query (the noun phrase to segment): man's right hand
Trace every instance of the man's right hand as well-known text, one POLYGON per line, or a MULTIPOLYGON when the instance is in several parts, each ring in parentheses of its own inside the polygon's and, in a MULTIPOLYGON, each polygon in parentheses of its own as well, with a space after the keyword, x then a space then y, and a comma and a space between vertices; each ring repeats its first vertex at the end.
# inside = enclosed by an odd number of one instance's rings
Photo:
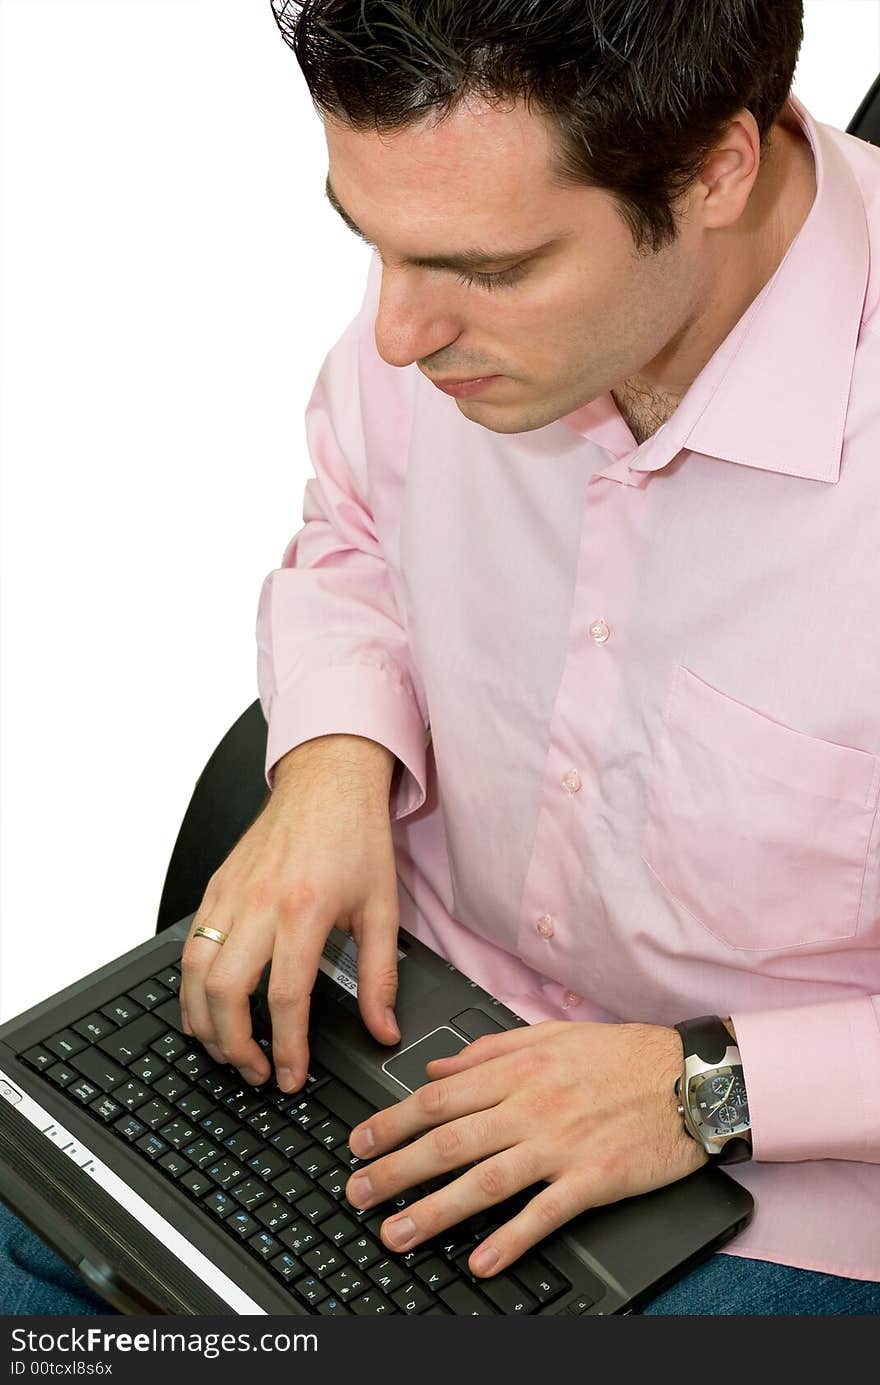
POLYGON ((298 1091, 307 1077, 310 996, 327 936, 334 925, 352 934, 358 946, 358 1000, 364 1023, 378 1041, 391 1044, 400 1038, 393 1011, 397 992, 398 893, 388 796, 396 757, 386 747, 364 737, 340 734, 319 737, 301 744, 277 762, 269 802, 210 880, 182 951, 180 999, 183 1028, 202 1043, 217 1061, 231 1062, 253 1086, 269 1077, 265 1054, 253 1037, 249 1001, 267 961, 271 959, 267 998, 271 1017, 273 1056, 278 1085, 287 1091, 298 1091), (202 924, 229 934, 224 944, 191 934, 202 924))

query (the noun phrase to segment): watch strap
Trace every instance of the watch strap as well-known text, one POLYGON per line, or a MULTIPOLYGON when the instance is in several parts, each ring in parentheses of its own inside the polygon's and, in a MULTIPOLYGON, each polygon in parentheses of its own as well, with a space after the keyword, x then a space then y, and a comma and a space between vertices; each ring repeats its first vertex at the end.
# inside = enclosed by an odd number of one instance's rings
POLYGON ((708 1015, 683 1021, 674 1026, 682 1040, 685 1057, 693 1055, 710 1064, 722 1064, 727 1048, 735 1043, 718 1015, 708 1015))

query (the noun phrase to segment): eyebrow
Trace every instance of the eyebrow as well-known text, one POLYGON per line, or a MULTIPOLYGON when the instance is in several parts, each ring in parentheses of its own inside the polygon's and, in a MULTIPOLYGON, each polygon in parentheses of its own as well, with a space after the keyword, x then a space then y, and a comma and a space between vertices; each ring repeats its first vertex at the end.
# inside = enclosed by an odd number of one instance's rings
MULTIPOLYGON (((555 239, 549 240, 540 245, 503 251, 498 250, 490 251, 481 247, 475 247, 451 254, 434 256, 403 256, 400 262, 404 265, 423 268, 459 270, 468 271, 491 265, 498 265, 525 258, 556 243, 555 239)), ((378 250, 339 202, 331 185, 328 173, 325 185, 325 195, 330 204, 353 233, 375 250, 378 250)))

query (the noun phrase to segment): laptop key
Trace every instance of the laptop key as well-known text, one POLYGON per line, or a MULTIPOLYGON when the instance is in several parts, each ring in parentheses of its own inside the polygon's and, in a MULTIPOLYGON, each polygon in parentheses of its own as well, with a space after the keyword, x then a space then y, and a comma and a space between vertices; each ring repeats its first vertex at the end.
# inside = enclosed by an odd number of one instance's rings
POLYGON ((410 1315, 418 1314, 428 1308, 435 1301, 433 1296, 420 1281, 411 1278, 408 1282, 392 1293, 391 1298, 401 1311, 410 1315))
POLYGON ((431 1255, 416 1268, 416 1274, 428 1288, 435 1292, 455 1279, 456 1275, 449 1262, 437 1255, 431 1255))
POLYGON ((140 1018, 135 1020, 99 1041, 98 1047, 115 1061, 126 1064, 142 1055, 157 1036, 162 1033, 162 1026, 151 1014, 142 1014, 140 1018))
POLYGON ((122 1084, 112 1090, 111 1095, 129 1110, 133 1110, 145 1102, 152 1094, 148 1089, 133 1080, 122 1084))
POLYGON ((160 1057, 170 1062, 174 1060, 187 1050, 189 1046, 185 1038, 175 1032, 167 1031, 148 1046, 160 1057))
POLYGON ((220 1218, 225 1218, 228 1213, 235 1210, 235 1205, 229 1195, 222 1190, 217 1189, 202 1198, 202 1205, 207 1207, 220 1218))
POLYGON ((308 1129, 313 1125, 321 1122, 328 1114, 327 1110, 314 1099, 306 1097, 290 1108, 286 1113, 288 1122, 299 1125, 302 1129, 308 1129))
POLYGON ((373 1283, 387 1293, 391 1293, 402 1285, 407 1283, 410 1277, 404 1268, 390 1259, 386 1258, 373 1265, 367 1272, 373 1283))
POLYGON ((257 1178, 247 1178, 231 1188, 233 1197, 247 1209, 254 1209, 269 1198, 271 1194, 270 1189, 257 1178))
POLYGON ((77 1054, 71 1064, 101 1091, 109 1091, 129 1079, 130 1074, 97 1048, 89 1048, 77 1054))
POLYGON ((279 1241, 265 1231, 259 1231, 248 1239, 248 1244, 263 1259, 268 1259, 279 1252, 281 1248, 279 1241))
POLYGON ((258 1220, 271 1231, 277 1231, 286 1226, 293 1218, 293 1212, 290 1206, 280 1198, 271 1198, 255 1210, 258 1220))
POLYGON ((159 982, 153 978, 135 987, 131 988, 128 994, 138 1004, 146 1010, 151 1010, 161 1003, 171 997, 171 993, 159 982))
POLYGON ((229 1156, 224 1156, 217 1161, 206 1166, 209 1174, 222 1188, 226 1189, 239 1182, 245 1177, 245 1169, 235 1160, 229 1156))
POLYGON ((261 1179, 268 1181, 275 1178, 288 1169, 288 1163, 280 1152, 264 1146, 246 1160, 248 1167, 261 1179))
POLYGON ((61 1059, 69 1059, 86 1047, 88 1041, 71 1029, 63 1029, 50 1038, 44 1040, 44 1046, 61 1059))
POLYGON ((146 1126, 133 1116, 127 1115, 122 1117, 114 1123, 113 1128, 118 1131, 127 1139, 132 1142, 147 1132, 146 1126))
POLYGON ((349 1218, 341 1210, 321 1223, 321 1231, 323 1236, 334 1245, 344 1245, 358 1237, 360 1228, 349 1218))
POLYGON ((177 1149, 191 1142, 197 1136, 197 1131, 183 1119, 175 1119, 158 1132, 171 1144, 177 1149))
POLYGON ((270 1266, 283 1280, 290 1282, 294 1277, 302 1272, 302 1266, 294 1256, 287 1251, 283 1251, 269 1262, 270 1266))
POLYGON ((244 1127, 233 1127, 223 1141, 224 1146, 244 1162, 248 1162, 250 1158, 255 1157, 264 1148, 256 1135, 244 1127))
POLYGON ((246 1123, 258 1133, 262 1138, 267 1140, 286 1126, 286 1118, 271 1107, 264 1105, 246 1117, 246 1123))
POLYGON ((170 1026, 176 1030, 181 1031, 181 1014, 178 996, 174 994, 156 1006, 153 1012, 161 1018, 165 1026, 170 1026))
POLYGON ((258 1229, 258 1223, 247 1211, 237 1211, 225 1218, 224 1225, 243 1240, 255 1233, 258 1229))
POLYGON ((239 1121, 243 1121, 254 1112, 262 1109, 264 1102, 261 1093, 252 1087, 240 1085, 223 1096, 223 1103, 239 1121))
POLYGON ((151 1086, 159 1078, 168 1071, 168 1064, 156 1053, 148 1050, 145 1054, 129 1063, 128 1067, 130 1072, 143 1082, 151 1086))
POLYGON ((365 1275, 354 1267, 349 1265, 330 1275, 326 1283, 343 1301, 347 1301, 368 1291, 371 1286, 365 1275))
POLYGON ((313 1126, 310 1133, 315 1140, 329 1150, 342 1143, 347 1142, 348 1128, 337 1119, 331 1117, 313 1126))
POLYGON ((345 1187, 350 1176, 350 1171, 338 1165, 324 1173, 317 1179, 319 1186, 337 1201, 343 1199, 345 1187))
POLYGON ((288 1202, 293 1202, 313 1192, 313 1186, 311 1180, 300 1170, 296 1168, 290 1168, 271 1181, 272 1188, 288 1202))
POLYGON ((330 1291, 320 1279, 313 1275, 296 1281, 294 1285, 297 1292, 310 1304, 317 1304, 320 1300, 329 1296, 330 1291))
POLYGON ((479 1280, 481 1290, 503 1314, 528 1314, 539 1308, 538 1300, 514 1280, 505 1273, 479 1280))
POLYGON ((89 1109, 94 1111, 102 1121, 106 1123, 119 1116, 123 1109, 120 1104, 107 1094, 92 1101, 89 1105, 89 1109))
POLYGON ((179 1179, 180 1185, 184 1186, 198 1198, 215 1187, 206 1174, 197 1169, 191 1169, 179 1179))
POLYGON ((351 1300, 350 1309, 352 1313, 364 1316, 380 1315, 397 1311, 396 1306, 377 1289, 370 1289, 359 1297, 351 1300))
POLYGON ((81 1075, 75 1070, 64 1063, 60 1062, 56 1062, 53 1067, 46 1070, 46 1075, 57 1085, 63 1088, 67 1086, 81 1075))
POLYGON ((152 1084, 155 1092, 169 1102, 175 1102, 191 1088, 181 1074, 171 1070, 152 1084))
MULTIPOLYGON (((350 1261, 361 1269, 366 1270, 373 1266, 385 1256, 385 1249, 372 1236, 360 1235, 343 1243, 346 1256, 350 1261)), ((333 1219, 322 1224, 322 1232, 327 1235, 333 1219)))
POLYGON ((44 1071, 53 1065, 56 1061, 56 1056, 40 1045, 36 1045, 20 1055, 22 1060, 37 1071, 44 1071))
POLYGON ((304 1149, 315 1148, 306 1132, 297 1126, 287 1125, 270 1138, 269 1143, 276 1148, 289 1159, 293 1158, 304 1149))
POLYGON ((309 1143, 309 1147, 294 1155, 294 1161, 311 1179, 317 1179, 319 1175, 334 1167, 336 1163, 333 1153, 321 1146, 309 1143))
POLYGON ((343 1302, 334 1296, 322 1300, 317 1305, 317 1313, 325 1315, 350 1315, 352 1310, 346 1306, 343 1302))
POLYGON ((130 996, 124 994, 100 1008, 100 1013, 120 1025, 124 1025, 144 1014, 143 1008, 133 1001, 130 996))
POLYGON ((439 1298, 455 1315, 490 1315, 499 1312, 494 1304, 478 1293, 469 1285, 460 1281, 455 1281, 437 1292, 439 1298))
POLYGON ((203 1137, 184 1147, 183 1151, 185 1156, 195 1165, 201 1169, 216 1162, 222 1155, 222 1150, 211 1141, 203 1137))
POLYGON ((157 973, 154 979, 164 986, 170 991, 177 995, 181 981, 181 975, 179 967, 167 967, 157 973))
POLYGON ((375 1113, 375 1108, 360 1096, 334 1077, 320 1087, 320 1102, 332 1115, 338 1118, 347 1128, 345 1134, 375 1113))
POLYGON ((153 1130, 166 1123, 173 1117, 174 1113, 173 1109, 155 1098, 138 1108, 138 1118, 142 1120, 153 1130))
POLYGON ((175 1067, 193 1082, 207 1073, 215 1066, 209 1055, 195 1050, 189 1049, 175 1061, 175 1067))
POLYGON ((191 1162, 179 1152, 170 1148, 168 1153, 161 1157, 158 1162, 161 1167, 174 1178, 180 1178, 183 1173, 192 1168, 191 1162))
MULTIPOLYGON (((220 1108, 212 1108, 199 1122, 201 1128, 207 1131, 216 1141, 225 1143, 232 1135, 243 1129, 236 1122, 231 1112, 227 1117, 220 1108)), ((180 1109, 184 1109, 182 1100, 178 1105, 180 1109)))
POLYGON ((302 1218, 291 1221, 279 1234, 280 1240, 298 1255, 318 1244, 321 1239, 321 1234, 308 1222, 302 1218))
POLYGON ((320 1278, 326 1278, 332 1273, 346 1266, 347 1262, 344 1257, 341 1250, 330 1246, 325 1242, 321 1242, 307 1251, 301 1257, 304 1265, 320 1278))
POLYGON ((513 1263, 510 1268, 510 1272, 519 1284, 529 1291, 542 1304, 546 1304, 571 1288, 571 1284, 536 1255, 526 1255, 513 1263))
POLYGON ((314 1224, 321 1222, 335 1210, 335 1204, 323 1191, 315 1190, 296 1201, 296 1208, 314 1224))
POLYGON ((80 1078, 80 1080, 69 1085, 67 1090, 80 1101, 85 1105, 91 1102, 95 1097, 99 1095, 99 1089, 84 1078, 80 1078))
POLYGON ((70 1026, 89 1043, 95 1043, 110 1033, 117 1027, 114 1022, 98 1012, 93 1012, 70 1026))
POLYGON ((136 1147, 144 1151, 148 1157, 155 1160, 168 1151, 169 1148, 166 1142, 152 1131, 135 1141, 136 1147))

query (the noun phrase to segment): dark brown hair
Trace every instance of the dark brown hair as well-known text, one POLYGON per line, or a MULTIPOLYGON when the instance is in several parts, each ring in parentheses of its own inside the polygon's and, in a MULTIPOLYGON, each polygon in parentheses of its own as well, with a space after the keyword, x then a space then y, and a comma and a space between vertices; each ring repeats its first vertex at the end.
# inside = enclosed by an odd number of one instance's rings
POLYGON ((317 111, 359 130, 394 131, 436 115, 436 124, 472 95, 494 105, 520 99, 551 120, 558 131, 551 176, 559 186, 593 185, 611 193, 639 253, 654 253, 678 236, 674 204, 692 183, 735 112, 747 107, 757 122, 762 147, 788 96, 803 35, 803 0, 271 0, 277 25, 296 55, 317 111))

